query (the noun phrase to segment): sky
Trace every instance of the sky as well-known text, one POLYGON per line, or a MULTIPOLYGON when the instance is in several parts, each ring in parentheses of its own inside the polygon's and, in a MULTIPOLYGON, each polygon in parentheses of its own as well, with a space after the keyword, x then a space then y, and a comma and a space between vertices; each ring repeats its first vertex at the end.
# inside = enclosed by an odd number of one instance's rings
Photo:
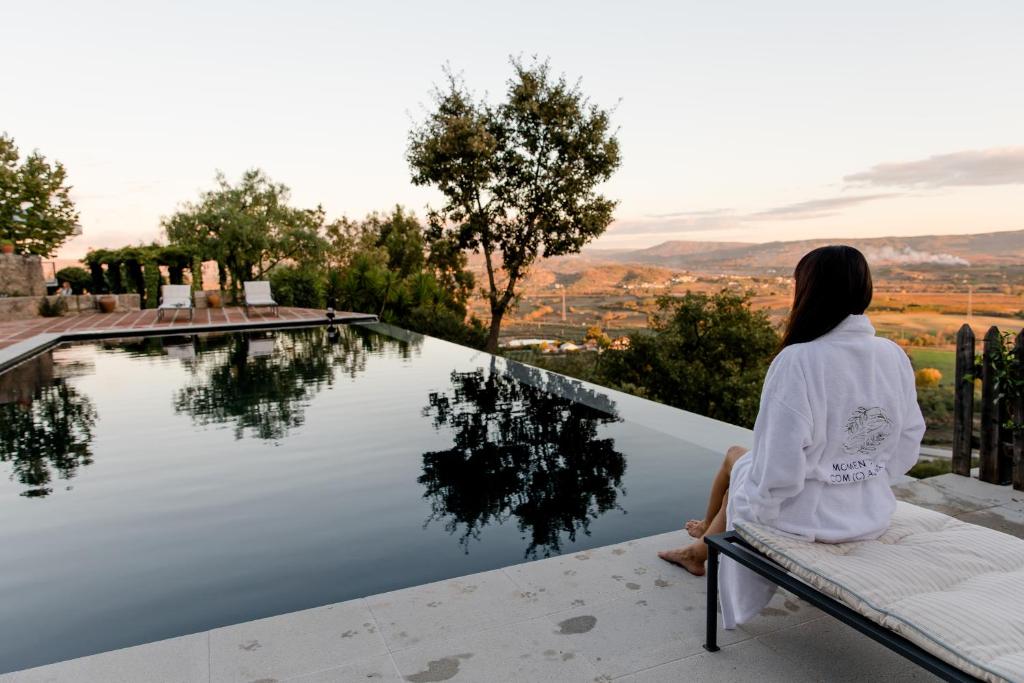
POLYGON ((608 248, 646 247, 669 239, 753 241, 981 232, 1024 228, 1024 3, 1017 0, 858 2, 559 1, 475 2, 178 1, 166 2, 0 0, 4 29, 0 47, 0 130, 12 135, 24 153, 34 148, 66 165, 84 233, 66 244, 59 255, 76 258, 92 247, 114 247, 161 238, 160 219, 211 186, 219 169, 233 179, 255 166, 292 188, 292 203, 352 217, 402 204, 422 215, 441 198, 433 189, 412 186, 405 154, 408 131, 422 116, 447 63, 480 95, 497 101, 511 73, 509 57, 537 55, 580 85, 594 103, 612 109, 623 158, 621 167, 601 190, 618 202, 615 222, 594 246, 608 248))

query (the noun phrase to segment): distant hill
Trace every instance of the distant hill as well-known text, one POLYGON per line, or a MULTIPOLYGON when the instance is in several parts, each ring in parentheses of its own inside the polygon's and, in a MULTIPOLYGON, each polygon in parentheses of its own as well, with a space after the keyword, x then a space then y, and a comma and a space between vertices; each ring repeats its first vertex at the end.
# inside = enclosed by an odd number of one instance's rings
POLYGON ((628 250, 587 250, 582 255, 584 259, 610 262, 643 264, 675 269, 738 272, 758 271, 774 269, 791 270, 804 253, 819 246, 840 243, 851 245, 865 253, 872 265, 899 264, 978 265, 1011 265, 1024 264, 1024 230, 964 235, 934 235, 924 236, 780 241, 756 244, 735 242, 668 241, 646 249, 628 250))

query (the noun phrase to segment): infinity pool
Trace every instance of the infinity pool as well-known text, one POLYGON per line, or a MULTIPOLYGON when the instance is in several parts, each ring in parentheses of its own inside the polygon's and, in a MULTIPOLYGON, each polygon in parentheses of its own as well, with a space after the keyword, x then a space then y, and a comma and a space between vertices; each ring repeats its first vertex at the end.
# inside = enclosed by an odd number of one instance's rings
POLYGON ((0 673, 621 541, 678 528, 686 517, 702 514, 705 491, 720 455, 628 418, 647 402, 437 340, 378 325, 180 337, 153 337, 70 344, 55 348, 0 375, 0 659, 0 673))

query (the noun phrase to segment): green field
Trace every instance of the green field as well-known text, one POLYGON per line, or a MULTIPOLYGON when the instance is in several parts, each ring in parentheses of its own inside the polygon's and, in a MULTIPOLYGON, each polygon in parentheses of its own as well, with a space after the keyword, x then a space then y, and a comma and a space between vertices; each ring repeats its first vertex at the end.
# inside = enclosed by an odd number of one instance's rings
POLYGON ((952 386, 955 378, 955 352, 951 350, 924 348, 910 348, 909 350, 915 370, 931 367, 939 370, 942 374, 941 386, 952 386))

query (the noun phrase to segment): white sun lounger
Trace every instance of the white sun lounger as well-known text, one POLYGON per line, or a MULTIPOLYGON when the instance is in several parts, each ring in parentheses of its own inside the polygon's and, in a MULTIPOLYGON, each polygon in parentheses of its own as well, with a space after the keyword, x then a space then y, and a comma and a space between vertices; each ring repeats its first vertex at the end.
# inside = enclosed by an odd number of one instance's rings
POLYGON ((252 307, 272 307, 274 315, 278 315, 278 304, 273 300, 269 281, 246 281, 244 285, 246 313, 249 314, 252 307))
POLYGON ((164 311, 173 311, 187 309, 189 314, 189 320, 192 320, 193 314, 193 307, 191 289, 191 285, 163 285, 161 288, 161 296, 159 305, 157 311, 157 321, 161 320, 164 311))
POLYGON ((717 587, 717 564, 719 552, 737 561, 946 680, 1024 681, 1024 540, 913 505, 900 502, 889 529, 877 540, 836 544, 810 543, 787 537, 762 526, 740 523, 735 530, 709 538, 707 649, 715 651, 717 587))

